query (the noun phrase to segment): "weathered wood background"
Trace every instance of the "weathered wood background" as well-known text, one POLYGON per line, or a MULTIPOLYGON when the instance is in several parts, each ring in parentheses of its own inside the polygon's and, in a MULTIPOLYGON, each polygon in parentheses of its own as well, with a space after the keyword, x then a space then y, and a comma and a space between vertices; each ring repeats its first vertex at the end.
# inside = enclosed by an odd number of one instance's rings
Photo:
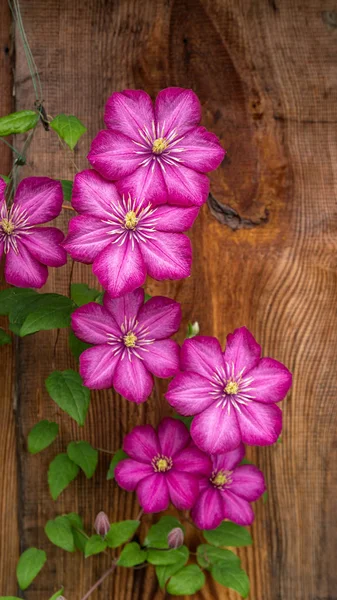
MULTIPOLYGON (((180 340, 188 319, 198 320, 203 334, 217 334, 223 343, 227 333, 244 324, 253 331, 266 353, 284 362, 295 373, 292 392, 284 404, 283 444, 248 453, 265 472, 269 491, 268 503, 257 502, 253 547, 240 552, 252 582, 250 600, 337 600, 337 537, 336 533, 337 461, 336 421, 337 331, 336 183, 337 171, 337 6, 332 0, 21 0, 23 19, 43 83, 45 105, 50 116, 63 112, 77 115, 89 128, 75 153, 75 161, 84 169, 90 141, 102 125, 105 100, 115 89, 144 88, 153 96, 165 86, 193 87, 203 102, 203 124, 219 135, 229 154, 217 172, 212 174, 213 211, 205 205, 191 233, 195 259, 191 279, 176 283, 148 283, 148 293, 163 293, 183 303, 184 320, 180 340), (232 218, 215 206, 218 201, 237 212, 232 218)), ((56 407, 45 390, 44 381, 52 369, 74 367, 64 330, 57 341, 55 332, 37 334, 0 350, 1 371, 0 500, 0 594, 17 595, 15 568, 19 552, 32 544, 47 550, 49 562, 32 587, 21 596, 29 600, 46 600, 64 583, 67 600, 79 600, 108 565, 103 558, 82 559, 51 546, 42 530, 47 519, 65 511, 79 510, 89 529, 98 510, 103 509, 115 520, 134 517, 138 510, 135 495, 127 494, 105 479, 109 458, 102 455, 96 476, 90 481, 81 476, 54 504, 47 489, 47 468, 52 457, 72 439, 85 439, 102 448, 118 449, 123 436, 135 423, 156 422, 170 410, 165 402, 154 396, 141 408, 108 391, 93 394, 87 425, 81 430, 56 407), (60 421, 61 433, 55 445, 34 458, 26 453, 27 432, 41 417, 60 421)), ((6 0, 0 0, 0 114, 33 106, 34 96, 20 39, 13 28, 6 0)), ((55 136, 40 128, 35 137, 23 175, 46 175, 57 178, 73 178, 71 156, 61 150, 55 136)), ((152 569, 131 572, 121 569, 113 579, 107 581, 92 599, 155 600, 162 598, 152 569)), ((70 277, 69 266, 51 272, 47 289, 67 293, 70 277)), ((195 598, 233 600, 239 597, 211 583, 195 598)), ((89 267, 76 264, 72 281, 96 284, 89 267)), ((0 173, 9 172, 12 157, 3 145, 0 154, 0 173)), ((69 213, 58 218, 58 225, 66 229, 69 213)))

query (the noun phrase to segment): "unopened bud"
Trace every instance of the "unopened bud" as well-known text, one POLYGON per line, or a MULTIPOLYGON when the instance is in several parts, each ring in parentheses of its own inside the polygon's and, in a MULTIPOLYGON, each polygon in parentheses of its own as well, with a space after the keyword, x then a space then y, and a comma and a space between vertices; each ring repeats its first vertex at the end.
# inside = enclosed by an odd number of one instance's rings
POLYGON ((194 323, 189 322, 188 324, 187 331, 187 338, 192 338, 198 335, 200 331, 199 324, 198 322, 194 322, 194 323))
POLYGON ((101 511, 102 512, 99 512, 95 520, 94 527, 98 535, 102 536, 103 537, 109 532, 110 528, 110 523, 108 517, 105 512, 101 511))
POLYGON ((171 549, 176 549, 183 545, 184 539, 184 535, 182 529, 179 527, 172 529, 168 535, 167 542, 168 540, 168 544, 171 549))
POLYGON ((65 600, 67 599, 63 596, 59 596, 55 599, 58 600, 65 600))

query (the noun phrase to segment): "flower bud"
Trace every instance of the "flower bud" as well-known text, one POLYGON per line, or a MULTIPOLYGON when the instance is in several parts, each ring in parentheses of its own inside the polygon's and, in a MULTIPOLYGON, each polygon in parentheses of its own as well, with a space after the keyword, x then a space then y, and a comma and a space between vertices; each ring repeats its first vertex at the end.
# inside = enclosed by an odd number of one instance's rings
POLYGON ((103 537, 107 534, 110 529, 110 523, 108 517, 105 512, 101 511, 97 514, 94 525, 94 527, 98 535, 102 536, 103 537))
POLYGON ((58 600, 65 600, 67 599, 63 597, 65 596, 59 596, 55 599, 58 600))
POLYGON ((184 535, 182 529, 179 527, 175 527, 177 528, 172 529, 168 535, 168 539, 167 537, 168 544, 171 549, 176 549, 183 545, 184 539, 184 535))

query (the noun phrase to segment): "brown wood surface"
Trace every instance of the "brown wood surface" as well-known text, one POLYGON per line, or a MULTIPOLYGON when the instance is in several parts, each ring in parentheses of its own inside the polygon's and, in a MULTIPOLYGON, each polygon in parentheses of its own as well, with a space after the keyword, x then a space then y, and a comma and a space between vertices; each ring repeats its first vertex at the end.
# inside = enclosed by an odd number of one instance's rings
MULTIPOLYGON (((148 293, 164 293, 182 303, 184 318, 180 340, 187 320, 198 320, 203 334, 217 335, 224 344, 226 334, 244 323, 253 331, 266 353, 284 362, 294 373, 294 386, 284 406, 283 444, 248 452, 266 474, 269 493, 267 504, 256 503, 256 521, 252 528, 254 546, 240 552, 251 579, 250 600, 337 600, 337 557, 336 512, 337 480, 336 403, 337 331, 336 299, 337 285, 336 234, 337 12, 332 0, 21 0, 23 20, 41 76, 48 115, 64 112, 77 115, 89 128, 75 153, 75 164, 84 169, 89 142, 101 126, 105 101, 112 91, 128 87, 145 89, 153 96, 166 85, 192 87, 202 100, 204 125, 219 135, 229 154, 220 168, 211 177, 214 209, 204 206, 192 232, 194 255, 192 278, 175 284, 147 282, 148 293), (215 202, 230 206, 239 215, 229 220, 227 210, 214 213, 215 202)), ((90 482, 80 476, 54 504, 49 494, 46 475, 50 459, 72 439, 86 439, 94 445, 113 450, 120 447, 123 436, 134 424, 155 423, 170 410, 160 395, 166 386, 162 382, 146 405, 138 407, 110 391, 94 392, 86 425, 82 430, 53 404, 43 383, 53 368, 76 367, 67 348, 67 334, 63 330, 57 340, 56 332, 36 334, 0 351, 1 370, 0 569, 0 594, 17 594, 14 572, 19 551, 18 532, 22 549, 34 545, 48 551, 48 565, 22 597, 28 600, 46 600, 64 583, 67 600, 78 600, 107 567, 105 558, 95 557, 85 561, 78 555, 70 555, 48 543, 43 529, 47 519, 73 509, 81 513, 89 530, 97 512, 103 508, 113 520, 135 517, 139 509, 135 495, 125 493, 104 479, 110 457, 101 455, 98 471, 90 482), (33 424, 43 417, 60 422, 60 436, 53 446, 36 457, 27 455, 25 438, 33 424), (15 362, 15 386, 10 378, 15 362)), ((71 179, 75 173, 70 154, 61 150, 54 134, 37 131, 23 175, 44 175, 71 179)), ((121 569, 92 596, 93 600, 156 600, 162 598, 153 570, 132 572, 121 569)), ((3 115, 11 108, 12 86, 8 51, 10 23, 6 0, 0 0, 0 111, 3 115)), ((15 109, 32 108, 34 98, 20 41, 17 34, 14 73, 15 109)), ((69 266, 51 272, 47 289, 67 294, 71 270, 69 266)), ((233 600, 239 597, 210 582, 195 598, 233 600)), ((72 281, 96 284, 90 267, 76 264, 72 281)), ((0 173, 8 171, 8 153, 1 148, 0 173)), ((67 228, 68 212, 58 218, 58 225, 67 228)), ((189 531, 193 545, 198 542, 189 531)))

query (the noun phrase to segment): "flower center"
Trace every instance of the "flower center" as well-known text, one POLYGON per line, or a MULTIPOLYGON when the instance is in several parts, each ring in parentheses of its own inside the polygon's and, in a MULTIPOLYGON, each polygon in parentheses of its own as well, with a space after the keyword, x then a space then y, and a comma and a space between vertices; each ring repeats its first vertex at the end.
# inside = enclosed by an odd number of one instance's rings
POLYGON ((224 389, 224 391, 226 394, 233 395, 237 394, 239 387, 238 383, 234 381, 228 381, 224 389))
POLYGON ((0 224, 3 230, 6 234, 11 235, 13 232, 15 228, 15 225, 9 220, 5 218, 0 221, 0 224))
POLYGON ((128 229, 133 230, 136 228, 138 221, 135 211, 131 210, 128 212, 127 212, 124 219, 125 223, 125 228, 128 229))
POLYGON ((152 152, 156 154, 160 154, 165 150, 166 150, 169 144, 168 141, 164 138, 160 137, 160 138, 155 139, 152 146, 152 152))
POLYGON ((231 472, 229 471, 225 471, 221 470, 216 473, 213 473, 211 478, 210 480, 213 485, 218 488, 222 488, 227 484, 231 483, 231 472))
POLYGON ((125 335, 123 336, 123 340, 126 347, 135 347, 136 345, 137 340, 137 336, 131 331, 125 335))
POLYGON ((152 465, 154 469, 155 472, 165 472, 171 469, 173 464, 172 459, 168 457, 161 455, 157 455, 159 456, 155 456, 152 460, 152 465))

